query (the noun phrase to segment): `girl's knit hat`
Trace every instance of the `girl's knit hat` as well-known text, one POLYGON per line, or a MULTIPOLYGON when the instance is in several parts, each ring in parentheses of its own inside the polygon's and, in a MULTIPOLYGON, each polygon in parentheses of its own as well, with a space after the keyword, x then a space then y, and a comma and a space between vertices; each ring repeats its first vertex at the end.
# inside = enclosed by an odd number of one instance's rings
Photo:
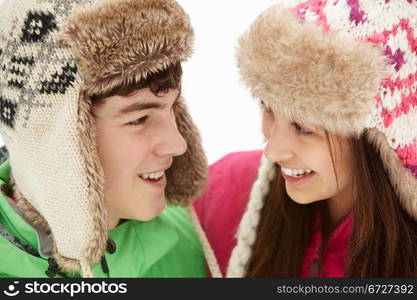
MULTIPOLYGON (((240 40, 238 51, 238 63, 243 80, 250 89, 253 96, 290 119, 322 127, 331 133, 347 137, 365 135, 371 144, 379 151, 392 184, 403 206, 411 216, 417 217, 417 1, 410 0, 288 0, 270 8, 259 16, 240 40)), ((260 214, 270 181, 275 176, 272 163, 263 157, 257 180, 253 187, 247 210, 241 222, 237 236, 238 243, 233 252, 227 276, 236 277, 244 276, 255 240, 260 214)))
MULTIPOLYGON (((154 72, 164 69, 171 64, 184 61, 191 55, 194 36, 188 16, 174 0, 6 0, 0 7, 0 129, 10 154, 11 169, 17 188, 21 208, 32 223, 48 234, 53 242, 53 255, 63 272, 82 272, 85 277, 91 275, 88 268, 98 263, 106 248, 107 236, 107 215, 103 205, 103 172, 97 153, 94 118, 91 111, 93 94, 104 94, 123 83, 138 82, 154 72)), ((188 206, 205 186, 207 170, 206 159, 201 147, 199 134, 186 109, 183 98, 174 107, 178 128, 188 144, 188 150, 184 155, 174 158, 173 166, 167 173, 168 182, 166 194, 169 203, 188 206)))

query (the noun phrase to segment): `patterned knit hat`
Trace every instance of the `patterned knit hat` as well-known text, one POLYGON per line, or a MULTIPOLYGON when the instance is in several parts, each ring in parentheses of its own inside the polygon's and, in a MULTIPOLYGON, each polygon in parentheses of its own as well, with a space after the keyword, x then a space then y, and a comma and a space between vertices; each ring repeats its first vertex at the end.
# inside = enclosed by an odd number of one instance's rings
MULTIPOLYGON (((333 133, 344 137, 365 135, 369 141, 379 151, 393 186, 403 206, 411 216, 417 217, 417 2, 413 0, 286 0, 262 13, 240 40, 238 52, 238 62, 242 77, 254 97, 262 100, 287 118, 321 127, 333 133)), ((254 184, 247 209, 239 228, 237 245, 233 252, 228 271, 228 276, 235 277, 245 276, 256 234, 261 209, 271 181, 274 177, 274 164, 263 157, 257 180, 254 184)))
MULTIPOLYGON (((194 36, 188 16, 174 0, 7 0, 0 7, 0 124, 1 132, 10 153, 10 162, 21 209, 32 222, 51 237, 53 244, 53 255, 63 272, 82 272, 84 276, 91 276, 90 267, 100 261, 106 247, 107 237, 107 216, 103 203, 103 172, 98 157, 95 136, 95 125, 91 110, 91 94, 102 94, 123 83, 138 82, 153 72, 161 70, 174 63, 184 61, 191 55, 194 36)), ((200 137, 186 109, 184 102, 181 98, 174 108, 179 130, 187 142, 188 150, 183 156, 175 157, 172 167, 168 170, 166 194, 169 203, 188 206, 204 187, 206 179, 206 160, 200 144, 200 137)))

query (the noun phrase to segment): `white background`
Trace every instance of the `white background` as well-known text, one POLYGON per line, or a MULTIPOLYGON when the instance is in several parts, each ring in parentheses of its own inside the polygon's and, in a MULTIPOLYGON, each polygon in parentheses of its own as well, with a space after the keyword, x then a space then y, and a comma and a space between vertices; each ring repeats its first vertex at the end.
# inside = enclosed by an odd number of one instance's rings
MULTIPOLYGON (((190 112, 200 131, 209 162, 212 163, 226 154, 235 151, 258 149, 262 147, 263 139, 261 133, 260 113, 257 105, 251 98, 249 92, 240 81, 236 66, 235 49, 239 36, 248 28, 250 24, 262 11, 276 3, 276 0, 178 0, 190 17, 196 35, 194 55, 189 61, 183 64, 184 73, 183 82, 183 93, 188 103, 190 112)), ((0 0, 0 2, 14 0, 0 0)), ((0 143, 3 143, 0 137, 0 143)))

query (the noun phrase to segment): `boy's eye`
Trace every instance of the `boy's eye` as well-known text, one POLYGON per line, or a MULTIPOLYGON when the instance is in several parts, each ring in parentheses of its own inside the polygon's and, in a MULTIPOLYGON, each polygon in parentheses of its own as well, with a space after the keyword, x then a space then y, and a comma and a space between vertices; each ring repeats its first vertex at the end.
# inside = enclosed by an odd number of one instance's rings
POLYGON ((126 125, 130 126, 134 126, 143 125, 149 117, 147 116, 145 116, 143 117, 128 123, 126 125))
POLYGON ((300 134, 307 135, 312 135, 313 133, 313 132, 308 130, 294 122, 293 125, 300 134))

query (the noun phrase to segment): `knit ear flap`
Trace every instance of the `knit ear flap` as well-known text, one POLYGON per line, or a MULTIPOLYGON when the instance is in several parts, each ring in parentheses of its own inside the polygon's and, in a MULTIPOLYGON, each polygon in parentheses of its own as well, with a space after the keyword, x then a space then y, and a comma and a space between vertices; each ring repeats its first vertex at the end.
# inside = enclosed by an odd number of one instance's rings
POLYGON ((257 178, 251 190, 250 197, 245 214, 243 216, 236 236, 237 240, 237 244, 232 252, 227 271, 227 277, 231 278, 244 277, 247 272, 248 263, 252 254, 252 248, 256 240, 258 226, 261 215, 261 211, 264 205, 265 199, 269 192, 270 183, 276 175, 275 164, 270 161, 263 155, 257 178))
POLYGON ((185 206, 189 205, 192 201, 198 197, 205 187, 207 179, 207 161, 201 145, 201 139, 197 129, 193 122, 191 117, 188 112, 183 98, 180 97, 174 106, 174 110, 177 126, 179 131, 184 138, 187 144, 187 150, 185 154, 174 158, 172 167, 167 170, 167 182, 166 195, 169 202, 175 204, 185 206))
POLYGON ((401 204, 412 217, 417 220, 417 188, 416 179, 411 170, 404 166, 400 158, 394 149, 392 149, 388 143, 386 136, 380 131, 377 129, 373 128, 366 130, 366 136, 368 140, 380 154, 386 170, 392 184, 399 198, 401 204))

